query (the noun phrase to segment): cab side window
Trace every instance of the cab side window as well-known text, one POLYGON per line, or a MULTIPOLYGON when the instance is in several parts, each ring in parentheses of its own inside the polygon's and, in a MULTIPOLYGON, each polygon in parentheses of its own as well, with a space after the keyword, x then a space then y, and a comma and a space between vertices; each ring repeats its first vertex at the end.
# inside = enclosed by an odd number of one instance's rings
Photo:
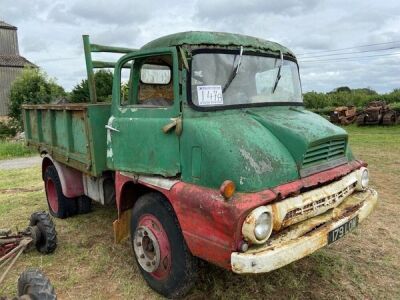
POLYGON ((169 55, 148 57, 143 60, 140 69, 140 77, 138 91, 138 104, 141 105, 168 106, 172 105, 174 97, 173 93, 172 74, 171 68, 172 64, 172 57, 169 55))
POLYGON ((137 59, 134 61, 127 62, 122 70, 129 70, 129 75, 121 73, 121 106, 128 105, 147 107, 157 107, 172 106, 174 101, 172 73, 172 57, 169 55, 162 55, 158 56, 154 56, 137 59))

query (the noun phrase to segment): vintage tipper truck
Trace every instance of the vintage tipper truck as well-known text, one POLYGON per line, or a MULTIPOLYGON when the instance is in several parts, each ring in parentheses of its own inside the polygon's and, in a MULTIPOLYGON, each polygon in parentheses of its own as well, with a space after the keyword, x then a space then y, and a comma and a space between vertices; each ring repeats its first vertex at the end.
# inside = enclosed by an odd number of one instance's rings
POLYGON ((377 202, 377 192, 368 187, 369 175, 367 165, 354 157, 349 147, 348 134, 342 129, 304 108, 297 59, 290 50, 276 43, 244 35, 209 32, 183 32, 156 39, 137 50, 90 44, 88 36, 83 36, 91 103, 69 104, 23 105, 23 114, 27 145, 37 149, 43 157, 42 172, 49 209, 53 216, 63 218, 90 211, 91 200, 117 207, 118 217, 113 224, 115 240, 119 242, 130 236, 135 258, 146 281, 156 291, 167 297, 176 297, 184 295, 194 282, 198 257, 239 274, 269 272, 304 257, 344 236, 370 214, 377 202), (112 103, 97 103, 93 68, 114 68, 112 103), (116 63, 92 60, 92 52, 111 52, 124 54, 116 63))

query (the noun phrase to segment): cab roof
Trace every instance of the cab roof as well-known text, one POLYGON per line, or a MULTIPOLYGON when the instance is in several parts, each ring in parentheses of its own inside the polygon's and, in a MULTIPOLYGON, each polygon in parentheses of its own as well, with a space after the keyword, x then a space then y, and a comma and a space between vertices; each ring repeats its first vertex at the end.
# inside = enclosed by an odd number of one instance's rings
POLYGON ((177 33, 158 38, 144 45, 141 49, 146 49, 166 47, 187 45, 194 46, 221 46, 225 47, 234 46, 247 48, 249 50, 268 52, 275 54, 281 51, 286 55, 295 56, 289 49, 275 42, 245 35, 221 32, 193 31, 186 32, 177 33))

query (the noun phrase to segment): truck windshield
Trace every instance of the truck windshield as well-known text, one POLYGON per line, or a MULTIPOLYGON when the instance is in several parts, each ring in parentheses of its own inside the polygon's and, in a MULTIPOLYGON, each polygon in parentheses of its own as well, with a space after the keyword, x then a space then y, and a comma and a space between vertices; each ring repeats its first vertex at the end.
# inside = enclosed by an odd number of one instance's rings
POLYGON ((240 61, 240 67, 236 71, 240 56, 239 51, 236 53, 198 53, 193 56, 191 70, 191 99, 194 105, 201 107, 213 107, 217 106, 221 107, 239 105, 243 106, 255 104, 259 105, 273 103, 302 103, 302 97, 301 88, 297 64, 293 61, 284 59, 280 74, 277 74, 282 63, 280 57, 271 57, 255 55, 243 54, 240 61), (226 83, 230 80, 232 73, 238 71, 231 83, 226 88, 226 83), (281 77, 274 91, 274 86, 278 75, 281 77))

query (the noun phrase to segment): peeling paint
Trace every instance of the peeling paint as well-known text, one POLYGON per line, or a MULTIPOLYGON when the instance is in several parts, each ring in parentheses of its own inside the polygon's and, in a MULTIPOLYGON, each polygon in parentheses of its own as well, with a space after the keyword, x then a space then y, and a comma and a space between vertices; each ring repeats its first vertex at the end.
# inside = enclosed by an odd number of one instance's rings
POLYGON ((108 148, 110 149, 107 149, 107 157, 112 159, 113 157, 113 152, 112 148, 108 148))
MULTIPOLYGON (((112 143, 111 130, 107 130, 107 158, 111 158, 109 159, 113 160, 113 154, 112 143)), ((113 123, 115 119, 114 116, 111 116, 108 121, 108 126, 112 127, 113 123)))
POLYGON ((263 174, 267 172, 271 172, 273 169, 270 161, 260 160, 262 161, 256 162, 255 160, 249 152, 244 149, 241 149, 239 150, 244 159, 248 160, 247 161, 255 172, 255 173, 259 175, 263 174))

